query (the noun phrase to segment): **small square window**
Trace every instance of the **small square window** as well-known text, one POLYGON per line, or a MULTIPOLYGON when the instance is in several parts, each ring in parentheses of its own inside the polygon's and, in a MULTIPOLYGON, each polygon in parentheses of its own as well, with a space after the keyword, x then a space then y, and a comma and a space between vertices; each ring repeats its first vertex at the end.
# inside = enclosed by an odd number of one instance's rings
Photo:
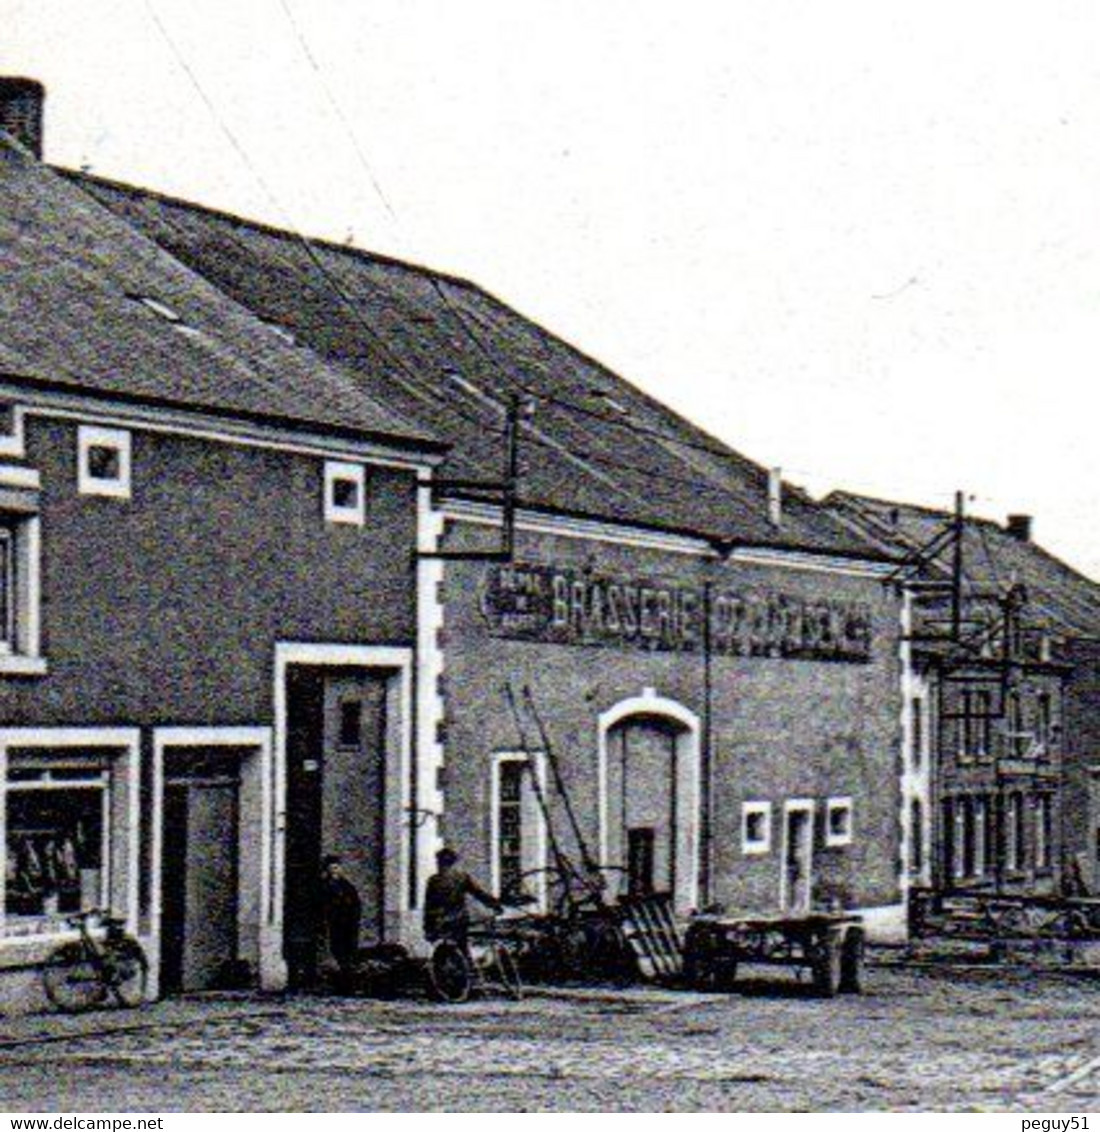
POLYGON ((78 488, 81 493, 125 499, 130 497, 131 482, 130 432, 123 430, 102 428, 97 426, 80 426, 78 434, 78 488))
POLYGON ((344 478, 339 478, 332 481, 332 507, 342 509, 353 509, 358 507, 359 499, 359 486, 356 481, 344 478))
POLYGON ((118 480, 120 472, 120 455, 118 449, 111 447, 99 445, 91 445, 88 450, 87 458, 88 462, 88 473, 91 478, 98 480, 118 480))
POLYGON ((362 465, 329 461, 325 465, 324 513, 326 522, 363 525, 365 517, 365 471, 362 465))
POLYGON ((767 802, 744 802, 742 810, 742 852, 746 855, 757 855, 770 853, 771 831, 771 804, 767 802))
POLYGON ((826 845, 830 847, 842 846, 850 844, 852 840, 852 799, 848 797, 835 797, 828 800, 826 811, 826 845))

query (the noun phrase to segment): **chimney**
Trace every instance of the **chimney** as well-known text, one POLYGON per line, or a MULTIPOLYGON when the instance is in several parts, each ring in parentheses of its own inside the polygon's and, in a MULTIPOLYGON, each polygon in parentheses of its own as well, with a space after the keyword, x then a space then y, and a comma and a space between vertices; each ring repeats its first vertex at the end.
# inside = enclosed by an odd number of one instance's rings
POLYGON ((782 518, 782 468, 774 467, 768 470, 768 519, 772 526, 777 528, 781 526, 782 518))
POLYGON ((5 131, 38 159, 42 159, 43 109, 45 93, 43 85, 36 80, 25 78, 0 76, 0 129, 5 131))
POLYGON ((1031 541, 1031 533, 1032 517, 1024 514, 1011 514, 1007 516, 1006 531, 1013 538, 1026 544, 1031 541))

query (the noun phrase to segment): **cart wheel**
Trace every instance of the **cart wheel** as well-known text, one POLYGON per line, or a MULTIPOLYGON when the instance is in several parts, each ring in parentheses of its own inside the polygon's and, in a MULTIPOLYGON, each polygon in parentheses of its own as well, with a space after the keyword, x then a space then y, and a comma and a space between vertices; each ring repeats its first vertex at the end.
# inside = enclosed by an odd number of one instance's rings
POLYGON ((864 957, 864 932, 858 928, 852 928, 845 935, 841 949, 839 992, 857 994, 862 993, 864 957))
POLYGON ((841 949, 834 938, 826 938, 821 943, 812 965, 813 985, 816 992, 820 997, 833 998, 839 990, 841 979, 842 960, 841 949))
POLYGON ((468 998, 473 986, 473 972, 470 961, 464 950, 452 941, 444 940, 434 946, 428 965, 429 989, 432 997, 441 1002, 462 1003, 468 998))
POLYGON ((705 992, 731 991, 734 987, 737 967, 736 960, 722 954, 722 949, 715 937, 702 930, 690 931, 685 944, 683 970, 685 984, 695 990, 705 992))

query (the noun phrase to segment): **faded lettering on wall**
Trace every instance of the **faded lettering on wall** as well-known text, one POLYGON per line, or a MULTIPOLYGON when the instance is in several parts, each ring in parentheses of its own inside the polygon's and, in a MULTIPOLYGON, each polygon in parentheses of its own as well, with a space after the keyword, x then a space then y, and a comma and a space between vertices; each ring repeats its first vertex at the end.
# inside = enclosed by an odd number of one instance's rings
MULTIPOLYGON (((569 645, 628 646, 665 651, 694 652, 704 647, 707 598, 701 586, 687 586, 660 580, 616 577, 549 565, 516 563, 488 568, 483 579, 482 610, 492 634, 507 638, 569 645)), ((870 660, 871 614, 867 604, 833 599, 809 599, 770 589, 714 586, 709 597, 710 648, 714 653, 734 656, 864 662, 870 660)))

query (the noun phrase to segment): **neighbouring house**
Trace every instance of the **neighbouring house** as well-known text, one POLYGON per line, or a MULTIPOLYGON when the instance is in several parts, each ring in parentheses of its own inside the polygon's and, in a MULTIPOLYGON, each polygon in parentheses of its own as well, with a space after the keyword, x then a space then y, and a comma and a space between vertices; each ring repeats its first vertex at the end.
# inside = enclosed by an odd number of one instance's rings
POLYGON ((415 843, 405 812, 413 789, 418 597, 416 547, 428 525, 417 481, 441 458, 442 442, 273 329, 0 132, 0 397, 0 841, 6 859, 0 914, 0 996, 6 1005, 36 1002, 35 967, 64 932, 68 913, 104 905, 124 916, 152 956, 154 992, 254 980, 273 988, 312 964, 317 882, 313 845, 338 845, 363 896, 368 925, 406 931, 415 843))
POLYGON ((906 715, 905 776, 914 813, 908 828, 925 832, 909 844, 909 867, 915 878, 944 892, 961 889, 1044 894, 1075 888, 1078 876, 1094 892, 1100 882, 1100 738, 1097 731, 1100 586, 1055 558, 1033 540, 1029 516, 1011 515, 1006 524, 837 491, 826 500, 836 515, 865 537, 906 557, 895 578, 910 594, 905 646, 912 656, 906 715))

